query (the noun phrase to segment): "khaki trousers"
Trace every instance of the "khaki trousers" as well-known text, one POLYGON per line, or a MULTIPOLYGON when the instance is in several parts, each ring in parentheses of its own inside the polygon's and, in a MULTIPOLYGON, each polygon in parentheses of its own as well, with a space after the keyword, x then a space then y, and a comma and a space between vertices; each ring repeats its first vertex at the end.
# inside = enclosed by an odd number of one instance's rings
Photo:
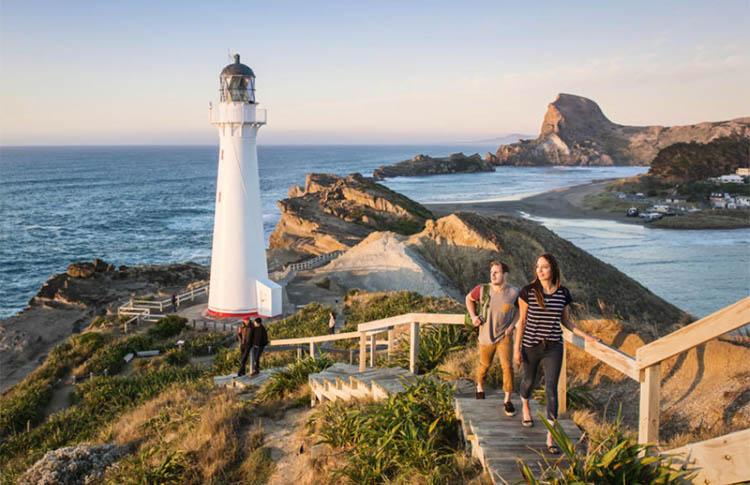
POLYGON ((494 344, 478 344, 479 356, 479 364, 477 368, 477 382, 483 382, 496 352, 499 353, 503 376, 503 390, 509 393, 514 391, 512 355, 512 336, 504 336, 500 341, 494 344))

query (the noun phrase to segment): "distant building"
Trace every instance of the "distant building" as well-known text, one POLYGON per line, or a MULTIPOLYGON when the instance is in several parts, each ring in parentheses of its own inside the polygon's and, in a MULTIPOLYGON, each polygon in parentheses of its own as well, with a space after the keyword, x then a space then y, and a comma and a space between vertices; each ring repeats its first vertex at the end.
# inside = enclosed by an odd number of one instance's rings
POLYGON ((738 196, 736 197, 735 198, 735 203, 737 208, 750 208, 750 197, 742 196, 738 196))
POLYGON ((684 197, 672 196, 667 198, 666 197, 665 202, 668 204, 685 204, 688 200, 684 197))
POLYGON ((750 168, 738 168, 736 171, 736 175, 743 177, 747 177, 750 176, 750 168))
POLYGON ((709 199, 709 203, 712 208, 725 208, 727 204, 728 194, 718 192, 710 193, 709 199))
POLYGON ((728 175, 723 175, 719 177, 719 181, 723 183, 744 183, 744 179, 742 176, 735 174, 730 174, 728 175))

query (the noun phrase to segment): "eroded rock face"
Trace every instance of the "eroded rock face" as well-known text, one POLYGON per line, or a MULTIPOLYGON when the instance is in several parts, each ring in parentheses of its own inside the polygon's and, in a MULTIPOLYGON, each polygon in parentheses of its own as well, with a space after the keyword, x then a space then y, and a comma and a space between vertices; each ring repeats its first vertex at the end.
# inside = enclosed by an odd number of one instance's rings
POLYGON ((295 186, 288 191, 289 198, 279 201, 278 205, 282 214, 280 220, 270 238, 269 245, 272 252, 285 252, 290 260, 346 249, 356 244, 373 231, 388 230, 402 234, 410 234, 420 231, 424 226, 425 221, 432 218, 430 211, 408 198, 358 174, 342 177, 326 174, 308 174, 304 188, 295 186))
POLYGON ((460 173, 490 172, 495 171, 494 165, 489 161, 485 160, 478 154, 467 156, 462 153, 458 153, 445 157, 435 158, 421 154, 416 156, 411 160, 403 161, 392 165, 382 166, 373 171, 373 176, 375 180, 381 180, 388 177, 409 176, 417 176, 460 173))
POLYGON ((668 127, 660 126, 626 126, 611 122, 593 100, 570 94, 559 94, 555 101, 549 104, 542 123, 539 137, 533 140, 522 140, 516 143, 500 146, 496 152, 497 164, 502 165, 649 165, 656 156, 659 150, 675 143, 695 141, 705 143, 720 137, 735 134, 750 136, 750 117, 718 122, 706 122, 693 125, 668 127))

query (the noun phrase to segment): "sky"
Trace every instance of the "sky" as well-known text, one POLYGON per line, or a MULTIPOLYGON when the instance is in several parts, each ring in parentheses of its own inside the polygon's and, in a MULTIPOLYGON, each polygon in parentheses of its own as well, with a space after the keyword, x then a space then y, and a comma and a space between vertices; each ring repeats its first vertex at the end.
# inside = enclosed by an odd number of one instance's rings
POLYGON ((537 134, 548 103, 561 91, 593 98, 613 122, 637 125, 669 125, 721 120, 750 115, 750 1, 579 2, 379 1, 130 1, 125 2, 0 0, 0 145, 171 144, 216 144, 217 135, 207 118, 208 102, 218 100, 218 73, 230 61, 229 53, 238 52, 256 74, 257 96, 270 121, 258 137, 261 144, 318 144, 453 143, 491 139, 511 133, 537 134))

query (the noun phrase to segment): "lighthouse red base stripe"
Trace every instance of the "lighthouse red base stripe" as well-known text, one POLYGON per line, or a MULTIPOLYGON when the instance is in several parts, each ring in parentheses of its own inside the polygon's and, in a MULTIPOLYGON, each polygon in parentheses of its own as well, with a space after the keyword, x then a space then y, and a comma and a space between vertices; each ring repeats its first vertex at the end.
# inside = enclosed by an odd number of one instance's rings
POLYGON ((234 318, 251 317, 255 317, 270 318, 270 317, 257 313, 257 311, 241 312, 222 312, 213 310, 209 308, 207 311, 207 314, 213 317, 218 318, 234 318))

